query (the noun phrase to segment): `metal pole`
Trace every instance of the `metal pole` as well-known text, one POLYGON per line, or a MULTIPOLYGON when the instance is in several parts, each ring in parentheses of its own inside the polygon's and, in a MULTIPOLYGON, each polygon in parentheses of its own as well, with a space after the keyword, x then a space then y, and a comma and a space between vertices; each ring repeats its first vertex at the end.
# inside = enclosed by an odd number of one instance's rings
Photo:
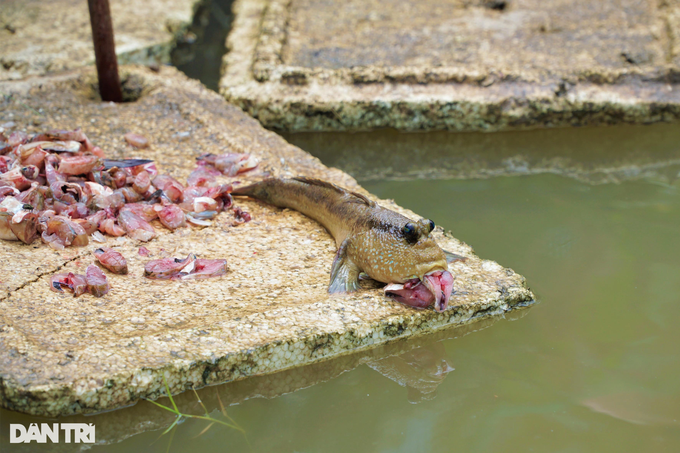
POLYGON ((109 4, 108 0, 88 0, 88 4, 93 38, 100 93, 102 100, 107 101, 122 102, 122 94, 115 51, 115 47, 113 30, 109 4))

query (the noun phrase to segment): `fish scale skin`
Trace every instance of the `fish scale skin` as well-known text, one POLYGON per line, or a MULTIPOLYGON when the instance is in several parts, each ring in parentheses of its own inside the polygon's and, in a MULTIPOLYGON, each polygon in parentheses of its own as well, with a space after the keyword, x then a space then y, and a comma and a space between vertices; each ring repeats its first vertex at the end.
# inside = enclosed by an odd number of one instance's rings
POLYGON ((232 194, 249 196, 279 207, 294 209, 321 223, 331 234, 339 247, 347 237, 351 238, 347 248, 347 255, 362 271, 375 280, 387 283, 403 283, 412 278, 422 278, 426 274, 434 270, 448 270, 444 252, 429 235, 429 231, 423 231, 423 226, 398 213, 382 207, 363 196, 323 181, 305 178, 284 179, 280 178, 270 178, 251 185, 234 189, 232 194), (417 226, 420 236, 416 243, 409 243, 401 230, 408 222, 417 226))

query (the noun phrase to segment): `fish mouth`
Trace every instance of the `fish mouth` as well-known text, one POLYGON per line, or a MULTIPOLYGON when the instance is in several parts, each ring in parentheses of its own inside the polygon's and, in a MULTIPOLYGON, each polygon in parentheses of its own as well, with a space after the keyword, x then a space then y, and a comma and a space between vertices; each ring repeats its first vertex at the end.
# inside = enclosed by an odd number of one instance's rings
POLYGON ((391 297, 399 302, 417 309, 424 309, 434 303, 434 309, 438 312, 442 312, 447 309, 449 300, 453 289, 453 278, 449 271, 434 271, 425 275, 422 280, 417 278, 409 280, 402 284, 388 284, 384 289, 386 296, 391 297))

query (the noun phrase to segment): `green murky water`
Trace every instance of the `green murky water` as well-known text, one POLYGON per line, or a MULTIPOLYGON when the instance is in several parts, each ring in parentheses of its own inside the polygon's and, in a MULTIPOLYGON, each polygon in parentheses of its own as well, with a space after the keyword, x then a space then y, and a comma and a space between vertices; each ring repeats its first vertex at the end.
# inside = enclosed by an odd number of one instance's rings
MULTIPOLYGON (((59 421, 96 423, 98 452, 159 451, 354 452, 517 452, 599 452, 680 451, 680 179, 680 126, 666 125, 494 134, 400 134, 390 131, 367 134, 306 134, 290 136, 290 140, 320 156, 327 163, 352 170, 368 190, 432 218, 473 247, 481 257, 494 259, 524 275, 540 300, 533 307, 463 329, 452 330, 299 369, 210 388, 198 392, 211 415, 225 421, 221 406, 247 433, 227 428, 201 420, 187 420, 162 437, 174 417, 149 403, 92 417, 70 417, 59 421), (461 168, 475 168, 478 176, 511 175, 464 180, 461 168)), ((8 446, 8 424, 45 420, 0 411, 1 451, 80 451, 83 445, 8 446)), ((176 398, 182 411, 200 414, 202 410, 192 392, 176 398)))

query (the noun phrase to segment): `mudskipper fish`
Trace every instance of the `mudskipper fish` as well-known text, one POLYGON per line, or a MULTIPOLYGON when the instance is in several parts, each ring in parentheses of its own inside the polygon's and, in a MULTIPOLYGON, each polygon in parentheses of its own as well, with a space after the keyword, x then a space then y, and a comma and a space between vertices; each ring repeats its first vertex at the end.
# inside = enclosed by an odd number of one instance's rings
POLYGON ((411 307, 422 309, 434 304, 435 311, 441 312, 446 309, 453 289, 453 277, 448 270, 447 261, 465 258, 442 251, 430 234, 435 226, 433 221, 424 219, 415 222, 398 213, 383 207, 361 194, 350 191, 325 181, 303 177, 289 178, 269 178, 254 184, 234 189, 231 195, 242 195, 258 199, 275 206, 294 209, 322 224, 334 238, 338 249, 332 265, 329 289, 329 293, 352 292, 359 289, 359 277, 362 272, 374 280, 388 284, 385 288, 385 294, 411 307))

